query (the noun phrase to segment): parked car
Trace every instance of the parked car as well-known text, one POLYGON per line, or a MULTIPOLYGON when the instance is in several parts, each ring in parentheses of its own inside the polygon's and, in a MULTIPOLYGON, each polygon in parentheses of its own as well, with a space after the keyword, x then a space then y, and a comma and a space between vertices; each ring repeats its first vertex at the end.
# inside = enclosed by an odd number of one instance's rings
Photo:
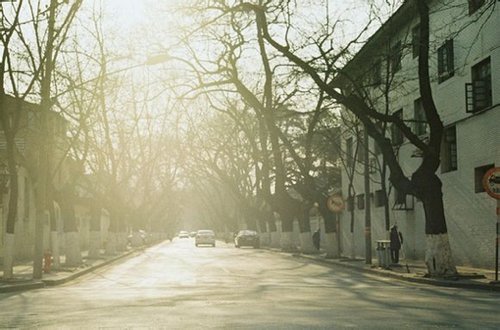
POLYGON ((215 241, 215 233, 211 230, 198 230, 196 235, 195 238, 195 246, 204 245, 212 245, 214 248, 216 244, 215 241))
POLYGON ((237 235, 236 235, 234 240, 235 244, 235 247, 238 248, 244 246, 251 246, 255 248, 259 248, 260 246, 260 240, 259 236, 257 232, 253 230, 240 230, 237 235))
POLYGON ((179 238, 189 238, 189 233, 186 231, 180 231, 178 235, 179 238))
POLYGON ((189 233, 190 238, 191 237, 195 237, 197 233, 196 231, 193 231, 189 233))

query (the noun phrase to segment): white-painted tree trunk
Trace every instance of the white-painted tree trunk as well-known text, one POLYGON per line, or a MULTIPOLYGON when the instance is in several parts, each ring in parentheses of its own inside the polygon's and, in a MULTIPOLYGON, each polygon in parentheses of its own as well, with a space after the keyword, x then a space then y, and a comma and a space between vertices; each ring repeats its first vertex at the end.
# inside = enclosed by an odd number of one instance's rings
POLYGON ((119 232, 121 233, 117 233, 117 246, 116 244, 117 251, 122 252, 126 251, 127 249, 127 236, 128 236, 126 232, 119 232))
POLYGON ((351 259, 356 259, 356 249, 355 238, 354 231, 351 235, 351 259))
POLYGON ((280 234, 277 230, 276 232, 271 232, 271 247, 274 248, 279 248, 280 246, 280 234))
POLYGON ((6 233, 4 239, 4 244, 3 248, 4 252, 3 257, 3 279, 11 279, 13 276, 13 268, 14 252, 14 248, 15 234, 6 233))
POLYGON ((82 259, 80 247, 80 241, 78 232, 65 232, 66 250, 66 258, 65 262, 66 266, 78 266, 82 264, 82 259))
POLYGON ((105 254, 110 256, 115 255, 117 254, 116 247, 116 233, 112 232, 108 232, 105 248, 105 254))
POLYGON ((260 242, 261 246, 270 246, 271 237, 269 232, 263 232, 259 234, 260 238, 260 242))
POLYGON ((340 257, 338 248, 337 235, 336 233, 325 233, 324 238, 325 245, 324 243, 324 245, 326 253, 326 258, 338 258, 340 257))
POLYGON ((92 259, 96 259, 100 257, 101 239, 101 235, 100 231, 91 231, 89 234, 89 252, 88 257, 92 259))
POLYGON ((57 231, 51 231, 50 236, 50 241, 52 260, 52 268, 55 269, 59 269, 61 265, 60 264, 60 245, 59 232, 57 231))
POLYGON ((447 232, 446 234, 430 235, 426 235, 426 247, 425 262, 430 276, 439 276, 456 275, 457 271, 454 263, 452 259, 451 250, 447 232))
POLYGON ((313 244, 311 232, 301 232, 300 235, 301 252, 305 254, 313 254, 318 253, 313 244))
POLYGON ((282 251, 295 251, 298 249, 293 241, 293 232, 282 232, 281 235, 280 240, 280 244, 282 251))

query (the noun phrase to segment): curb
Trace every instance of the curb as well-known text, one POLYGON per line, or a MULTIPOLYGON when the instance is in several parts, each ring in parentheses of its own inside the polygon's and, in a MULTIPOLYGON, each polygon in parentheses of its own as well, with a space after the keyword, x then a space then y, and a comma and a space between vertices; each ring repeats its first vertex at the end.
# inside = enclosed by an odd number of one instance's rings
POLYGON ((293 254, 293 256, 315 261, 326 264, 336 265, 358 271, 359 272, 365 272, 379 276, 392 278, 404 281, 415 283, 437 286, 467 289, 473 289, 484 290, 494 292, 500 292, 500 285, 496 285, 483 283, 467 283, 458 281, 446 280, 442 280, 430 278, 420 277, 410 274, 409 275, 390 272, 387 271, 369 268, 362 268, 335 260, 318 258, 317 257, 300 254, 293 254))
POLYGON ((45 286, 55 286, 63 284, 75 279, 86 274, 90 273, 96 269, 110 264, 116 261, 126 257, 130 255, 135 252, 143 250, 143 248, 138 248, 140 249, 136 249, 106 260, 101 263, 87 267, 75 272, 70 275, 63 278, 57 279, 41 279, 45 286))
POLYGON ((45 287, 45 283, 42 282, 44 281, 28 281, 30 282, 23 283, 19 283, 3 286, 5 287, 0 287, 0 293, 8 293, 27 290, 43 288, 45 287))
POLYGON ((101 263, 84 268, 69 275, 65 277, 58 279, 49 279, 33 280, 25 281, 22 283, 14 283, 3 286, 3 288, 0 284, 0 293, 5 293, 28 290, 60 285, 68 282, 86 274, 90 273, 96 269, 108 265, 112 263, 128 256, 136 252, 144 250, 154 245, 150 245, 146 246, 140 247, 127 252, 104 261, 101 263))

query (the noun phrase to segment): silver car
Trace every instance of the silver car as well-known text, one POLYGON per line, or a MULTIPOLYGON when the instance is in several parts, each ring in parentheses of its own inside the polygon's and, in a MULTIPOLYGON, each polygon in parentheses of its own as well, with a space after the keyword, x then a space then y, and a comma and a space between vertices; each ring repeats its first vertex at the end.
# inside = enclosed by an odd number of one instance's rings
POLYGON ((198 230, 196 235, 195 238, 195 246, 204 245, 211 245, 215 248, 215 233, 211 230, 198 230))

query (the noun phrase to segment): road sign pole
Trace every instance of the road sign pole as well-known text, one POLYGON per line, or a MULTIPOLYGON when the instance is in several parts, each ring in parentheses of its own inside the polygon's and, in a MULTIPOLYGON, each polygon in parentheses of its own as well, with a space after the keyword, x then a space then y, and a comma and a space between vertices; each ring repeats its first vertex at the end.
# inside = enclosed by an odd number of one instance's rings
POLYGON ((498 278, 499 262, 499 250, 500 230, 500 199, 497 199, 497 204, 496 213, 497 217, 496 230, 496 235, 495 256, 495 282, 499 283, 498 282, 498 278))
POLYGON ((483 178, 483 186, 486 192, 493 198, 497 200, 496 209, 496 214, 497 218, 496 225, 495 254, 495 279, 491 284, 500 284, 498 280, 499 260, 499 252, 500 230, 500 167, 495 167, 488 170, 485 174, 483 178))

